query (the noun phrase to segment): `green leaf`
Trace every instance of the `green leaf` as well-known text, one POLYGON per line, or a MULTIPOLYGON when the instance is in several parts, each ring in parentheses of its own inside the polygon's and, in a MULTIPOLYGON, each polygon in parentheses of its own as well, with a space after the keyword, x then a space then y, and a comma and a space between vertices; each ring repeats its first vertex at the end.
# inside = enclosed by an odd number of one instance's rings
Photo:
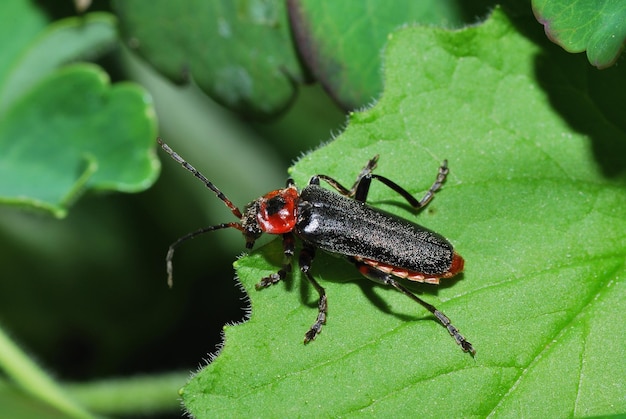
POLYGON ((373 184, 368 200, 370 204, 423 224, 448 237, 466 261, 466 273, 439 286, 417 285, 413 289, 448 315, 477 351, 475 359, 460 350, 444 329, 416 303, 395 291, 374 284, 361 277, 347 262, 318 252, 312 271, 327 290, 329 309, 327 325, 313 343, 302 345, 303 334, 315 320, 317 295, 295 270, 293 278, 258 292, 253 285, 281 265, 281 246, 278 240, 236 263, 238 275, 251 297, 251 319, 244 324, 226 327, 222 353, 190 381, 183 391, 184 404, 195 417, 240 416, 353 416, 365 414, 381 417, 415 416, 442 417, 495 416, 518 417, 572 417, 626 413, 626 345, 626 290, 624 260, 626 248, 625 131, 607 122, 602 106, 591 100, 587 87, 599 74, 568 55, 544 54, 551 46, 532 42, 541 37, 531 19, 510 21, 499 8, 484 24, 458 31, 429 28, 407 28, 392 34, 385 53, 385 92, 375 107, 352 115, 346 131, 336 140, 299 161, 291 173, 300 186, 313 174, 325 173, 349 186, 369 158, 381 154, 377 172, 394 180, 419 197, 428 189, 442 160, 447 157, 451 171, 446 183, 426 210, 415 216, 394 192, 380 184, 373 184))
POLYGON ((41 410, 44 417, 57 417, 61 411, 68 418, 92 418, 93 416, 67 396, 63 390, 37 365, 0 329, 0 367, 24 393, 17 392, 0 381, 0 393, 1 409, 3 416, 12 417, 26 417, 27 411, 22 405, 35 403, 37 410, 41 410))
POLYGON ((590 2, 583 0, 532 0, 533 10, 539 22, 544 26, 546 35, 554 42, 569 52, 587 52, 588 59, 591 64, 601 69, 606 68, 614 64, 621 52, 626 41, 626 4, 620 0, 602 0, 590 2))
POLYGON ((395 29, 404 25, 418 23, 451 26, 458 26, 463 22, 460 7, 457 2, 436 0, 415 2, 411 0, 395 1, 392 7, 378 0, 320 2, 313 0, 295 0, 288 2, 295 38, 302 56, 317 79, 344 109, 356 109, 367 105, 377 98, 382 90, 381 51, 387 39, 387 35, 395 29))
POLYGON ((295 97, 294 80, 302 81, 303 77, 295 50, 292 45, 284 2, 279 0, 238 2, 227 0, 209 2, 198 0, 181 3, 164 0, 147 2, 146 1, 114 1, 115 8, 118 13, 126 43, 159 71, 175 82, 182 82, 191 77, 203 90, 217 101, 239 112, 262 116, 275 114, 285 109, 295 97))
POLYGON ((145 189, 155 180, 159 165, 154 153, 155 121, 150 100, 144 90, 133 84, 120 83, 110 87, 107 74, 93 65, 79 64, 56 71, 46 78, 5 112, 0 123, 0 203, 32 206, 49 211, 59 218, 66 214, 68 205, 75 200, 84 189, 111 190, 133 192, 145 189))
MULTIPOLYGON (((6 111, 14 101, 24 94, 39 81, 62 65, 75 60, 95 57, 105 49, 110 48, 115 44, 116 38, 115 18, 111 15, 104 13, 92 13, 84 17, 68 18, 55 22, 39 32, 20 37, 19 40, 30 40, 29 44, 25 45, 14 42, 14 33, 22 23, 19 19, 12 19, 8 20, 9 31, 0 31, 0 44, 8 46, 19 45, 22 49, 10 60, 4 61, 3 75, 0 79, 0 112, 6 111)), ((0 7, 6 9, 13 4, 23 4, 29 2, 6 2, 0 7)), ((19 17, 32 16, 33 12, 23 11, 19 17)), ((1 12, 5 16, 9 15, 1 12)))
POLYGON ((93 65, 78 65, 62 68, 66 63, 96 56, 115 45, 117 37, 114 16, 104 13, 94 13, 79 17, 63 19, 48 25, 42 13, 27 0, 0 4, 0 15, 12 16, 0 30, 0 45, 7 58, 0 61, 0 203, 29 206, 49 211, 59 218, 65 216, 69 205, 86 189, 111 190, 131 192, 145 189, 155 181, 159 165, 154 155, 155 117, 150 98, 142 88, 129 84, 109 85, 108 75, 93 65))
POLYGON ((18 60, 24 49, 28 48, 30 43, 43 31, 48 22, 44 13, 33 2, 27 1, 0 2, 0 15, 5 16, 11 16, 11 19, 6 19, 0 27, 0 44, 2 47, 3 60, 0 60, 0 81, 4 81, 12 69, 12 64, 18 60))

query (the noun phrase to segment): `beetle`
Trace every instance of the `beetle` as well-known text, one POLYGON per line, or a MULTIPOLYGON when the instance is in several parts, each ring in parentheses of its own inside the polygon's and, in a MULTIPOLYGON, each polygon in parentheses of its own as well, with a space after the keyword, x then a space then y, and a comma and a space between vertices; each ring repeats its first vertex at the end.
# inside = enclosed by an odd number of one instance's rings
POLYGON ((251 202, 241 211, 209 180, 157 137, 158 142, 164 151, 213 191, 239 221, 205 227, 181 237, 169 247, 166 258, 168 285, 172 287, 174 250, 182 243, 199 235, 220 229, 233 228, 242 232, 248 249, 252 249, 255 242, 263 233, 282 235, 284 261, 280 270, 262 279, 256 286, 257 290, 268 287, 284 279, 291 270, 295 247, 295 236, 303 242, 299 257, 300 270, 319 295, 317 318, 304 337, 305 344, 316 338, 326 321, 328 305, 325 290, 312 275, 310 270, 317 249, 342 256, 355 265, 362 275, 377 283, 391 286, 428 310, 448 331, 463 351, 475 356, 475 350, 444 313, 415 295, 398 281, 402 279, 410 281, 438 284, 441 279, 452 277, 463 271, 464 260, 453 248, 452 244, 441 235, 417 224, 370 206, 366 202, 372 180, 377 180, 399 194, 415 209, 424 208, 442 186, 449 172, 446 159, 440 167, 435 181, 420 201, 402 187, 386 177, 372 173, 377 164, 378 156, 372 157, 360 172, 351 188, 347 189, 332 177, 322 174, 314 175, 302 190, 297 189, 293 180, 288 178, 285 188, 274 190, 251 202), (320 181, 327 183, 334 191, 321 187, 320 181))

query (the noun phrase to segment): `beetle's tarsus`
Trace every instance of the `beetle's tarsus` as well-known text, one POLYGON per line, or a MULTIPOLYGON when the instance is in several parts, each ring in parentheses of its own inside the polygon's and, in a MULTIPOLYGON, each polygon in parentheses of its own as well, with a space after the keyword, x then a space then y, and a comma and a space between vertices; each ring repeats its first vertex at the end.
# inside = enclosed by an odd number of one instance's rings
POLYGON ((285 278, 286 277, 286 273, 285 271, 281 269, 281 270, 266 277, 262 278, 261 281, 256 284, 255 287, 258 290, 265 288, 266 288, 279 282, 285 278))
POLYGON ((325 293, 320 299, 318 305, 318 315, 316 320, 309 330, 305 335, 304 342, 306 344, 315 339, 315 337, 322 331, 322 326, 326 323, 327 309, 327 299, 325 293))

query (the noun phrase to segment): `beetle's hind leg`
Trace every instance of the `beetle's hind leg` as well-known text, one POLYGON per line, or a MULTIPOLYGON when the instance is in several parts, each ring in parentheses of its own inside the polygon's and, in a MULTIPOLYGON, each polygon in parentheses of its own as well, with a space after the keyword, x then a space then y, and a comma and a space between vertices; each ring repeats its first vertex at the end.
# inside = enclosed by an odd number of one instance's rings
POLYGON ((473 357, 475 354, 475 350, 470 342, 466 340, 464 336, 460 334, 459 330, 453 325, 448 317, 442 312, 432 305, 419 298, 409 290, 398 282, 396 278, 391 275, 378 270, 373 267, 353 258, 349 258, 356 266, 361 274, 373 281, 381 284, 390 285, 424 307, 437 318, 438 321, 447 329, 450 334, 461 347, 464 352, 469 352, 473 357))

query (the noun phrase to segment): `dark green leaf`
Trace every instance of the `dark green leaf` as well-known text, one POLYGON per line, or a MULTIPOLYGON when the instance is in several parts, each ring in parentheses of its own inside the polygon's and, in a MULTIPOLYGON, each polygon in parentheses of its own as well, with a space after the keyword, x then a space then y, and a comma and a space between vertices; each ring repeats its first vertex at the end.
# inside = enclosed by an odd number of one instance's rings
POLYGON ((142 1, 115 1, 115 7, 118 12, 126 42, 158 70, 174 81, 181 82, 191 77, 202 89, 219 102, 240 112, 263 116, 274 114, 282 110, 291 103, 295 93, 294 80, 302 81, 303 77, 296 54, 292 45, 284 2, 279 0, 246 2, 218 1, 188 1, 183 3, 161 0, 148 2, 142 1))
MULTIPOLYGON (((399 27, 416 24, 449 27, 459 27, 467 20, 473 23, 477 15, 485 14, 486 8, 479 1, 469 7, 458 2, 446 0, 413 1, 409 0, 394 1, 392 8, 385 1, 375 0, 321 2, 313 0, 293 0, 288 2, 295 38, 302 56, 316 78, 321 82, 332 97, 345 109, 357 109, 368 105, 378 98, 383 88, 381 66, 382 50, 387 40, 388 34, 399 27)), ((421 48, 418 44, 412 48, 421 48)))
POLYGON ((238 416, 353 416, 367 414, 382 417, 412 416, 461 417, 475 416, 538 417, 592 416, 626 412, 626 351, 626 290, 624 263, 626 251, 626 197, 623 160, 606 154, 626 155, 625 133, 605 123, 601 109, 587 99, 589 94, 572 81, 591 76, 584 65, 577 65, 564 78, 558 56, 551 56, 538 73, 536 58, 544 49, 516 31, 516 27, 532 28, 530 21, 512 22, 498 9, 485 24, 454 32, 430 28, 409 28, 393 33, 385 53, 385 91, 376 107, 353 115, 345 132, 332 143, 299 161, 291 173, 302 186, 313 173, 327 173, 348 186, 368 159, 380 153, 378 171, 419 196, 431 185, 440 162, 447 157, 452 174, 429 207, 417 217, 404 207, 398 195, 381 185, 372 186, 369 203, 425 225, 448 237, 467 261, 465 274, 438 287, 423 285, 414 288, 447 314, 478 351, 475 359, 461 351, 441 326, 419 306, 401 294, 370 283, 343 261, 319 253, 312 269, 329 296, 329 320, 318 340, 303 346, 303 334, 315 319, 317 294, 297 273, 285 282, 257 292, 253 284, 279 267, 282 257, 279 241, 236 263, 239 277, 252 298, 252 317, 246 324, 226 328, 223 352, 191 380, 182 393, 186 405, 195 417, 238 416))
POLYGON ((538 21, 544 25, 546 34, 551 40, 570 52, 587 52, 588 59, 591 64, 601 69, 613 65, 621 52, 626 41, 626 4, 620 0, 600 0, 591 2, 584 0, 533 0, 533 9, 538 21))

